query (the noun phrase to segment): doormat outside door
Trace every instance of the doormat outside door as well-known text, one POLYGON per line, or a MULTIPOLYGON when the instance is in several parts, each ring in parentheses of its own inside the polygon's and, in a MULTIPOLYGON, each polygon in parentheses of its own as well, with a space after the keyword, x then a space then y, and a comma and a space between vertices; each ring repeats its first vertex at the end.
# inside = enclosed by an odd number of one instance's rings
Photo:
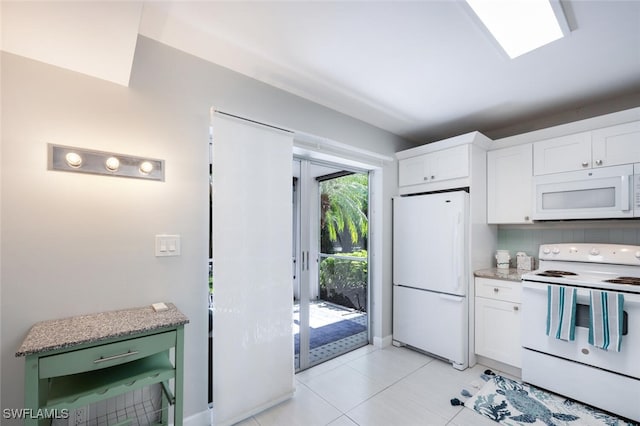
MULTIPOLYGON (((309 327, 310 343, 310 349, 314 349, 332 342, 366 331, 366 327, 354 321, 346 320, 339 320, 341 321, 334 322, 318 327, 309 327)), ((294 337, 295 353, 299 354, 299 333, 295 333, 294 337)))
POLYGON ((517 381, 497 375, 483 376, 488 381, 479 391, 464 403, 465 407, 473 410, 501 424, 511 426, 545 425, 552 426, 640 426, 636 423, 630 422, 580 403, 517 381))

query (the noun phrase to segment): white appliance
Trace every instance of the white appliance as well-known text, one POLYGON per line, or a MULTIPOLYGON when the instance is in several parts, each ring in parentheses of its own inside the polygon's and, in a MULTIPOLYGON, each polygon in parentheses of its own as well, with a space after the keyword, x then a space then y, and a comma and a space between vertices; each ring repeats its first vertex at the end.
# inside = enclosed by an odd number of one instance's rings
POLYGON ((634 190, 633 188, 634 215, 636 217, 640 217, 640 163, 634 165, 634 190))
MULTIPOLYGON (((637 197, 640 190, 637 184, 637 177, 634 177, 634 164, 625 165, 535 176, 534 180, 534 205, 533 220, 591 219, 606 218, 629 218, 634 217, 634 206, 633 197, 637 197), (632 188, 635 192, 632 197, 632 188)), ((635 216, 640 218, 640 209, 636 209, 635 216)), ((636 164, 636 172, 640 173, 639 169, 636 164)))
POLYGON ((407 345, 448 360, 458 369, 462 370, 468 367, 468 295, 467 222, 469 206, 469 194, 463 190, 423 195, 395 197, 393 203, 393 335, 394 345, 407 345))
POLYGON ((539 270, 523 275, 522 314, 522 379, 527 382, 629 419, 640 421, 640 299, 640 246, 604 244, 546 244, 540 246, 539 254, 540 262, 539 270), (606 291, 609 298, 623 296, 622 326, 620 351, 599 348, 589 343, 591 308, 591 290, 606 291), (570 291, 576 288, 575 329, 575 339, 560 340, 554 335, 547 335, 547 327, 550 291, 559 286, 570 291))

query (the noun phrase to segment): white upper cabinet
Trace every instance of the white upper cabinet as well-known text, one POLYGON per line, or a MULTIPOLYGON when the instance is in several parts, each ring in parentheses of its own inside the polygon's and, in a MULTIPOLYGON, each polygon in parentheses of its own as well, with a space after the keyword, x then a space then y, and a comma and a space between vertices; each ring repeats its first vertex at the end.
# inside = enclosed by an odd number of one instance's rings
POLYGON ((639 121, 603 128, 592 132, 592 145, 593 167, 601 167, 633 163, 640 163, 640 121, 639 121))
POLYGON ((534 143, 533 150, 534 175, 538 175, 579 170, 592 167, 591 158, 591 132, 583 132, 575 134, 549 139, 534 143))
POLYGON ((399 160, 399 185, 400 187, 466 177, 469 175, 469 145, 458 146, 413 157, 399 160))
POLYGON ((398 174, 399 172, 399 187, 428 182, 428 155, 421 155, 421 156, 400 160, 399 161, 399 166, 398 174))
POLYGON ((549 139, 534 143, 534 175, 540 175, 585 169, 620 165, 640 162, 640 121, 636 121, 590 131, 549 139))
POLYGON ((532 143, 487 152, 487 204, 488 224, 514 224, 531 223, 532 201, 532 181, 533 177, 532 168, 532 143))

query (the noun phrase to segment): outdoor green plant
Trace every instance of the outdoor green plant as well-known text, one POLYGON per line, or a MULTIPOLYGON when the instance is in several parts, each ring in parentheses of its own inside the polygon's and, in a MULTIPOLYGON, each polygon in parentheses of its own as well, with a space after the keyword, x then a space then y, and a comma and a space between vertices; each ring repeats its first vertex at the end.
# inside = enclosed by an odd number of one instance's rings
POLYGON ((320 188, 321 192, 321 229, 328 237, 331 242, 336 242, 345 231, 351 241, 341 241, 343 246, 356 244, 367 237, 368 229, 368 220, 367 216, 368 204, 368 175, 354 174, 321 182, 320 188))
POLYGON ((343 253, 335 255, 337 257, 330 257, 322 259, 320 263, 320 292, 323 299, 362 311, 366 311, 367 299, 368 264, 367 257, 368 255, 366 250, 361 250, 350 253, 343 253), (356 257, 363 260, 355 260, 347 258, 339 259, 347 256, 351 258, 356 257))
POLYGON ((320 185, 321 213, 321 253, 338 256, 336 257, 322 257, 320 263, 320 298, 344 306, 365 311, 367 306, 368 259, 367 246, 368 222, 368 176, 364 174, 354 174, 323 181, 320 185), (362 258, 362 260, 353 260, 353 258, 362 258), (351 258, 339 259, 347 256, 351 258))

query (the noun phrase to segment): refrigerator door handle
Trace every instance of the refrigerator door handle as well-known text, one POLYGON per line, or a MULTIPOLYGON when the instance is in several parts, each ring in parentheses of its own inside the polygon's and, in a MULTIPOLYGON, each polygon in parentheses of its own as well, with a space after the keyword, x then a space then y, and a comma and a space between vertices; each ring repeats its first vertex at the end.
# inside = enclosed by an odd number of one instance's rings
POLYGON ((456 302, 462 302, 464 298, 460 296, 449 295, 445 294, 441 294, 438 296, 442 299, 443 299, 456 302))
POLYGON ((460 212, 454 216, 453 231, 452 258, 452 264, 454 281, 452 286, 454 291, 458 290, 460 286, 460 260, 459 256, 460 252, 460 235, 461 237, 460 228, 461 221, 460 212))

